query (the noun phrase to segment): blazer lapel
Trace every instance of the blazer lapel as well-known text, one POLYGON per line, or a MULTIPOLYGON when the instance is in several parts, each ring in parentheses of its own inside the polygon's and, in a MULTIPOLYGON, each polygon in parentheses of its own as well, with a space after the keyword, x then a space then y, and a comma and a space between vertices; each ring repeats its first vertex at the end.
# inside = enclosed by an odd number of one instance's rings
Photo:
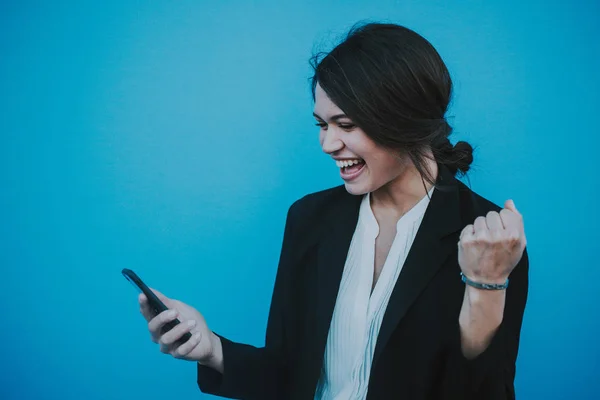
POLYGON ((461 223, 457 182, 450 172, 444 167, 440 166, 438 186, 434 191, 432 197, 414 241, 408 254, 397 282, 392 293, 383 319, 375 349, 372 365, 374 366, 385 347, 395 329, 413 303, 436 273, 449 254, 456 248, 456 243, 452 241, 443 242, 442 238, 461 229, 461 223))
MULTIPOLYGON (((461 223, 457 182, 452 174, 444 167, 440 167, 438 183, 419 229, 392 294, 381 327, 376 346, 372 365, 374 366, 394 330, 409 308, 437 271, 447 256, 456 246, 456 242, 442 244, 442 238, 461 229, 461 223)), ((354 196, 347 193, 344 188, 343 194, 336 197, 330 211, 325 213, 319 231, 314 233, 318 236, 316 294, 317 298, 316 315, 316 326, 313 347, 313 367, 315 383, 321 370, 328 335, 346 259, 357 224, 362 196, 354 196)))
POLYGON ((317 294, 315 345, 317 367, 320 371, 331 321, 347 256, 353 235, 358 221, 359 211, 362 196, 354 196, 347 193, 344 188, 344 193, 338 198, 330 211, 322 222, 323 228, 319 242, 318 250, 317 294))

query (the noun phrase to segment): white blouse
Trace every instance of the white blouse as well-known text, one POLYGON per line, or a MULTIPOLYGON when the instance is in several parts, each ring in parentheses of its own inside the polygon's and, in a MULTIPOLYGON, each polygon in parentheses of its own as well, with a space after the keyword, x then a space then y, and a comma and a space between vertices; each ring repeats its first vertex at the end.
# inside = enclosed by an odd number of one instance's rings
POLYGON ((430 200, 433 189, 422 200, 400 218, 397 224, 397 232, 375 287, 373 288, 375 249, 375 241, 379 233, 379 226, 370 205, 370 195, 365 195, 360 206, 358 224, 352 239, 342 276, 339 290, 329 332, 322 371, 315 395, 315 400, 357 400, 366 398, 373 355, 383 317, 392 292, 420 225, 430 200))

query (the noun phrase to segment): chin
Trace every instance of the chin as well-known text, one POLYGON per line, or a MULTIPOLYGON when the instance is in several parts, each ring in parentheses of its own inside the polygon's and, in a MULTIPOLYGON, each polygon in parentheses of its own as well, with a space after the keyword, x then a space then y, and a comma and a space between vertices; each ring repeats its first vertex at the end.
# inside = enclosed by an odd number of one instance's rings
POLYGON ((367 186, 352 182, 346 182, 344 183, 346 191, 350 194, 355 195, 357 196, 366 194, 370 192, 369 188, 367 186))

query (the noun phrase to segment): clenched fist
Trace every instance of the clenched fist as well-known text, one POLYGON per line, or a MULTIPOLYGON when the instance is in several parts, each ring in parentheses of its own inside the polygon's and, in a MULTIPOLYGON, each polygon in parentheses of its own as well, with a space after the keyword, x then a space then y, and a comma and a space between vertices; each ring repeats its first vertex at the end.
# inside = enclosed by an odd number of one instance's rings
POLYGON ((516 208, 512 200, 508 200, 500 212, 490 212, 484 217, 478 217, 473 224, 467 225, 461 233, 458 245, 458 257, 460 268, 466 277, 476 282, 501 284, 505 282, 511 272, 520 260, 526 245, 526 240, 522 216, 516 208))

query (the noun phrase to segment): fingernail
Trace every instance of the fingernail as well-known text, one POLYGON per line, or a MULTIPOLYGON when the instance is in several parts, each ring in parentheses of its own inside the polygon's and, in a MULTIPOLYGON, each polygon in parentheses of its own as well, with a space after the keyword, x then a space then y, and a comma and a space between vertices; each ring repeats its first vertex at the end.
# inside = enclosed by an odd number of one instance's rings
POLYGON ((188 326, 192 327, 196 325, 196 321, 194 320, 189 320, 188 322, 188 326))
POLYGON ((174 310, 172 310, 168 312, 167 316, 170 318, 174 318, 176 316, 177 312, 174 310))

